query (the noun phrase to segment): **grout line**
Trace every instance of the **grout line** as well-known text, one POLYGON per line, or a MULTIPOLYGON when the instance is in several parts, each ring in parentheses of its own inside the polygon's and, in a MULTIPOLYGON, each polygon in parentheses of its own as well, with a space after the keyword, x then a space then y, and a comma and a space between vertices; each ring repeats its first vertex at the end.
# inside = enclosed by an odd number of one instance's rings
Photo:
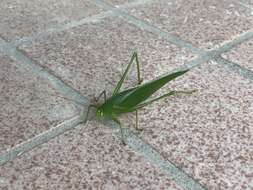
MULTIPOLYGON (((80 94, 69 86, 66 86, 61 80, 54 76, 50 73, 44 68, 38 65, 20 51, 13 47, 2 39, 0 37, 0 50, 2 49, 3 52, 13 59, 18 63, 17 66, 22 69, 27 70, 36 74, 45 79, 60 92, 67 97, 69 96, 77 101, 79 101, 83 104, 87 104, 87 99, 85 98, 80 94)), ((182 68, 186 67, 187 68, 192 68, 204 62, 211 60, 217 53, 221 53, 223 51, 228 51, 229 48, 231 48, 237 44, 229 42, 230 43, 223 45, 227 48, 225 48, 222 46, 219 51, 217 50, 213 50, 209 52, 207 52, 185 64, 182 68), (215 52, 214 56, 211 52, 215 52)), ((239 37, 235 41, 240 44, 243 40, 247 39, 252 36, 252 35, 245 34, 239 37)))
POLYGON ((153 26, 147 22, 140 20, 137 18, 131 15, 130 15, 125 11, 121 9, 115 9, 115 7, 103 1, 99 0, 92 0, 91 2, 103 9, 107 10, 114 10, 115 14, 120 17, 121 17, 128 22, 138 27, 139 28, 158 35, 166 39, 173 44, 174 44, 182 48, 184 48, 196 54, 201 54, 205 53, 205 51, 195 47, 190 43, 183 40, 175 36, 163 31, 160 29, 154 26, 153 26))
POLYGON ((250 70, 241 66, 238 64, 231 61, 225 59, 220 56, 218 56, 213 60, 215 61, 222 65, 230 70, 235 71, 233 72, 240 74, 238 75, 242 76, 247 79, 253 80, 253 71, 250 70))
MULTIPOLYGON (((168 34, 155 27, 141 21, 117 9, 114 14, 117 16, 123 16, 126 20, 135 25, 150 32, 153 32, 167 39, 171 42, 179 46, 190 50, 193 52, 200 54, 197 58, 192 60, 184 65, 186 68, 192 68, 204 62, 214 59, 225 65, 231 63, 219 57, 218 56, 222 53, 228 51, 235 46, 253 37, 252 36, 251 32, 241 35, 233 41, 226 44, 217 49, 206 52, 200 49, 194 47, 190 44, 168 34)), ((156 151, 149 145, 144 142, 139 138, 128 133, 126 128, 125 132, 127 136, 127 142, 133 149, 170 176, 175 181, 182 187, 186 189, 205 189, 201 185, 175 166, 171 162, 167 161, 156 151)), ((45 69, 34 62, 20 51, 0 38, 0 49, 6 54, 20 64, 19 67, 29 70, 45 79, 65 96, 70 95, 87 103, 86 99, 76 91, 70 87, 65 85, 61 80, 52 75, 45 69)), ((0 155, 0 163, 5 163, 15 158, 25 152, 39 145, 44 143, 57 136, 69 129, 74 128, 78 124, 77 120, 72 122, 67 121, 54 128, 31 139, 7 151, 7 153, 0 155)), ((234 69, 238 72, 238 64, 236 67, 234 63, 228 68, 234 69)))
POLYGON ((52 74, 47 70, 41 66, 37 64, 23 53, 19 50, 9 44, 2 39, 0 37, 0 49, 4 54, 9 56, 12 60, 13 60, 18 63, 16 64, 15 64, 19 69, 31 72, 37 76, 41 77, 44 81, 45 80, 61 93, 63 95, 69 98, 73 98, 78 102, 83 105, 88 104, 88 99, 84 97, 77 91, 68 85, 63 82, 63 81, 52 74))
MULTIPOLYGON (((145 142, 136 135, 128 128, 123 127, 123 131, 124 137, 127 144, 136 152, 142 156, 148 161, 152 164, 159 168, 160 170, 166 174, 178 185, 184 189, 189 190, 205 190, 206 188, 189 176, 189 175, 169 161, 163 157, 161 155, 154 147, 145 142)), ((112 128, 118 128, 116 123, 114 122, 110 124, 111 129, 112 128)), ((119 131, 117 134, 120 139, 121 135, 119 131)))
POLYGON ((113 17, 118 16, 115 11, 116 10, 119 8, 124 9, 133 7, 144 4, 151 3, 152 3, 153 0, 137 0, 137 1, 120 5, 118 7, 105 12, 87 17, 79 20, 68 22, 70 23, 65 23, 57 25, 46 30, 32 35, 33 36, 23 37, 24 38, 14 40, 9 43, 14 46, 27 45, 31 44, 35 39, 42 39, 50 35, 51 34, 64 31, 69 29, 77 27, 85 24, 92 23, 100 22, 102 20, 108 17, 113 17))
MULTIPOLYGON (((15 66, 22 70, 26 72, 30 72, 45 79, 50 84, 63 95, 79 102, 84 105, 84 109, 87 109, 86 105, 88 104, 87 98, 83 97, 81 94, 65 84, 59 79, 50 73, 45 69, 34 62, 24 54, 20 51, 10 45, 0 38, 0 44, 4 44, 5 48, 2 50, 0 46, 0 51, 7 55, 16 62, 15 66)), ((23 153, 28 151, 35 147, 44 143, 66 131, 72 128, 74 128, 77 122, 71 123, 65 126, 65 122, 57 127, 51 129, 33 138, 18 145, 4 153, 0 155, 0 165, 14 159, 23 153)), ((199 56, 192 60, 181 67, 182 69, 187 68, 192 68, 198 65, 203 62, 207 61, 212 58, 208 56, 199 56)), ((128 140, 132 138, 128 137, 128 140)))
MULTIPOLYGON (((148 160, 159 168, 168 175, 180 185, 186 189, 204 189, 201 185, 196 182, 186 174, 171 163, 172 162, 167 161, 157 152, 149 145, 144 142, 136 136, 127 136, 127 141, 132 148, 142 155, 148 160), (146 149, 142 148, 145 144, 146 149)), ((35 147, 44 143, 66 131, 76 126, 76 123, 65 126, 53 128, 53 130, 46 131, 46 132, 13 148, 9 150, 0 156, 0 163, 3 164, 17 157, 23 153, 28 151, 35 147)), ((66 86, 59 88, 58 84, 56 86, 54 81, 60 80, 53 76, 44 69, 39 66, 21 52, 15 48, 9 45, 7 49, 6 48, 2 50, 6 54, 19 63, 19 67, 24 68, 28 67, 29 69, 24 70, 29 70, 34 73, 45 78, 55 87, 62 93, 66 92, 65 91, 66 86)), ((212 57, 207 54, 205 56, 203 55, 196 58, 185 64, 183 67, 191 68, 196 66, 203 62, 210 60, 212 57)), ((7 48, 7 43, 0 39, 0 43, 6 43, 5 45, 7 48)), ((79 93, 78 95, 82 97, 79 93)))
POLYGON ((50 129, 26 141, 25 141, 6 151, 5 153, 1 154, 0 155, 0 166, 12 160, 26 152, 36 147, 37 146, 47 142, 53 138, 63 133, 68 130, 75 128, 79 124, 82 122, 81 118, 78 116, 76 116, 71 119, 67 120, 53 128, 50 129))
POLYGON ((236 46, 239 45, 244 42, 249 40, 253 38, 253 31, 248 31, 246 32, 236 36, 232 41, 229 41, 222 44, 217 49, 211 50, 209 51, 213 51, 214 54, 219 55, 223 53, 225 53, 229 51, 236 46))
POLYGON ((253 16, 253 6, 244 1, 241 0, 237 1, 239 0, 236 1, 234 2, 252 11, 251 13, 253 16))
POLYGON ((184 48, 192 52, 193 53, 200 55, 206 54, 207 52, 211 52, 211 54, 219 54, 224 53, 228 51, 237 45, 244 42, 249 39, 253 38, 253 31, 248 31, 235 37, 235 39, 226 43, 220 45, 220 47, 214 50, 206 51, 202 49, 195 47, 189 42, 187 42, 154 26, 145 21, 139 19, 133 16, 128 14, 126 11, 119 9, 114 9, 116 8, 108 3, 107 3, 102 0, 92 0, 94 1, 90 1, 101 8, 108 10, 112 10, 113 9, 115 13, 116 14, 120 17, 121 17, 128 22, 138 27, 139 28, 155 34, 166 39, 173 44, 178 46, 179 47, 184 48))
MULTIPOLYGON (((226 42, 222 44, 218 48, 207 51, 194 47, 191 43, 184 41, 179 38, 172 35, 164 31, 163 31, 156 27, 129 14, 123 10, 117 9, 116 8, 116 11, 114 6, 107 3, 102 0, 93 0, 91 2, 103 9, 109 10, 113 9, 116 13, 119 16, 123 18, 123 19, 139 28, 155 34, 166 39, 173 44, 191 51, 192 53, 196 53, 200 56, 201 56, 207 61, 213 59, 218 56, 218 57, 223 53, 227 52, 236 46, 248 40, 253 38, 253 31, 251 30, 244 33, 240 34, 233 39, 233 40, 226 42)), ((186 64, 185 67, 190 68, 194 65, 195 67, 197 62, 201 63, 201 61, 193 61, 193 63, 189 63, 189 65, 186 64)), ((245 70, 240 65, 240 70, 238 66, 236 67, 237 66, 231 67, 227 67, 230 68, 233 72, 237 68, 241 71, 241 70, 245 70)), ((224 60, 220 59, 217 59, 219 64, 223 65, 224 64, 225 64, 224 60)), ((237 71, 238 75, 244 73, 242 72, 237 71)), ((247 73, 252 73, 248 69, 247 73)), ((250 74, 247 75, 250 76, 250 74)))

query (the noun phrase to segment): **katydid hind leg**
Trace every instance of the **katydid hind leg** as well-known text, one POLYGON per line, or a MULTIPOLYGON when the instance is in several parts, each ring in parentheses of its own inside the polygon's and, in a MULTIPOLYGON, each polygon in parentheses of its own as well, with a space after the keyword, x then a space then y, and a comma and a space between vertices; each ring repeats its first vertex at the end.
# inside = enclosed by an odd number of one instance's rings
POLYGON ((165 98, 169 96, 180 94, 191 94, 197 91, 195 90, 192 90, 188 91, 172 91, 156 98, 152 99, 140 104, 135 107, 136 110, 146 106, 147 105, 148 105, 161 99, 165 98))
POLYGON ((138 58, 137 52, 134 52, 128 65, 127 66, 127 67, 124 72, 120 80, 117 84, 114 90, 113 95, 117 94, 120 90, 125 79, 130 69, 132 64, 133 64, 134 60, 136 61, 137 69, 138 84, 141 84, 142 80, 140 74, 140 66, 138 58))
POLYGON ((113 119, 113 121, 114 121, 119 125, 121 136, 121 138, 123 145, 126 145, 124 138, 122 126, 120 121, 115 117, 111 119, 113 119))

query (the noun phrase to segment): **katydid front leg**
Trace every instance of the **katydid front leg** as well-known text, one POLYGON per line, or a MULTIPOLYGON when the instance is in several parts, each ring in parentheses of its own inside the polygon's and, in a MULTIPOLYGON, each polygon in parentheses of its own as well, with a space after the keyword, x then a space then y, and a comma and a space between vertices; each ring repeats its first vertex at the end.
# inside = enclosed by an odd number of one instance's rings
POLYGON ((92 104, 88 106, 86 114, 82 113, 81 116, 82 123, 86 123, 87 122, 90 111, 90 110, 92 107, 97 109, 97 106, 92 104), (84 118, 82 118, 83 116, 84 118), (85 117, 84 116, 85 114, 85 117))
POLYGON ((98 97, 94 97, 95 102, 98 102, 102 95, 104 96, 104 101, 105 103, 107 99, 106 96, 106 92, 107 91, 103 90, 98 97))

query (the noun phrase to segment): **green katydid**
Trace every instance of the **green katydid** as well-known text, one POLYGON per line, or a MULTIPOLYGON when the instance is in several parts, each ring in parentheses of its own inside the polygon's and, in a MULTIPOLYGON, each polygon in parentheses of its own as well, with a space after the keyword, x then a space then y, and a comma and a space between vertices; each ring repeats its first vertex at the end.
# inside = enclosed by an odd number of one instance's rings
POLYGON ((104 100, 104 104, 93 104, 89 105, 86 114, 83 114, 84 122, 87 121, 90 110, 92 107, 96 109, 96 118, 106 118, 111 119, 119 125, 123 144, 125 143, 123 136, 122 127, 121 123, 118 118, 119 115, 130 112, 135 112, 136 118, 136 122, 135 126, 137 130, 139 130, 138 125, 138 110, 143 107, 152 103, 160 99, 173 95, 182 93, 187 94, 191 94, 196 90, 188 91, 171 91, 159 97, 147 101, 148 98, 162 87, 167 83, 177 77, 182 75, 188 71, 188 69, 180 71, 175 72, 171 74, 165 75, 149 82, 142 84, 142 80, 140 76, 140 66, 137 54, 138 53, 134 52, 128 65, 123 74, 123 75, 117 84, 115 88, 111 97, 107 99, 106 96, 106 91, 102 92, 95 101, 98 102, 98 100, 103 94, 104 100), (125 79, 129 71, 131 66, 134 62, 134 60, 136 61, 137 69, 138 85, 132 88, 121 91, 120 90, 125 79))

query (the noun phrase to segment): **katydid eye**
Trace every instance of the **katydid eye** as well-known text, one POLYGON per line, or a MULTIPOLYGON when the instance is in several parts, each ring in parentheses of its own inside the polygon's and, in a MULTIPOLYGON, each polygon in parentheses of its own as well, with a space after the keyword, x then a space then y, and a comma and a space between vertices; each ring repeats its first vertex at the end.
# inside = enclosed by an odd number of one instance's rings
POLYGON ((103 116, 103 114, 102 110, 99 109, 98 112, 99 115, 102 116, 103 116))

